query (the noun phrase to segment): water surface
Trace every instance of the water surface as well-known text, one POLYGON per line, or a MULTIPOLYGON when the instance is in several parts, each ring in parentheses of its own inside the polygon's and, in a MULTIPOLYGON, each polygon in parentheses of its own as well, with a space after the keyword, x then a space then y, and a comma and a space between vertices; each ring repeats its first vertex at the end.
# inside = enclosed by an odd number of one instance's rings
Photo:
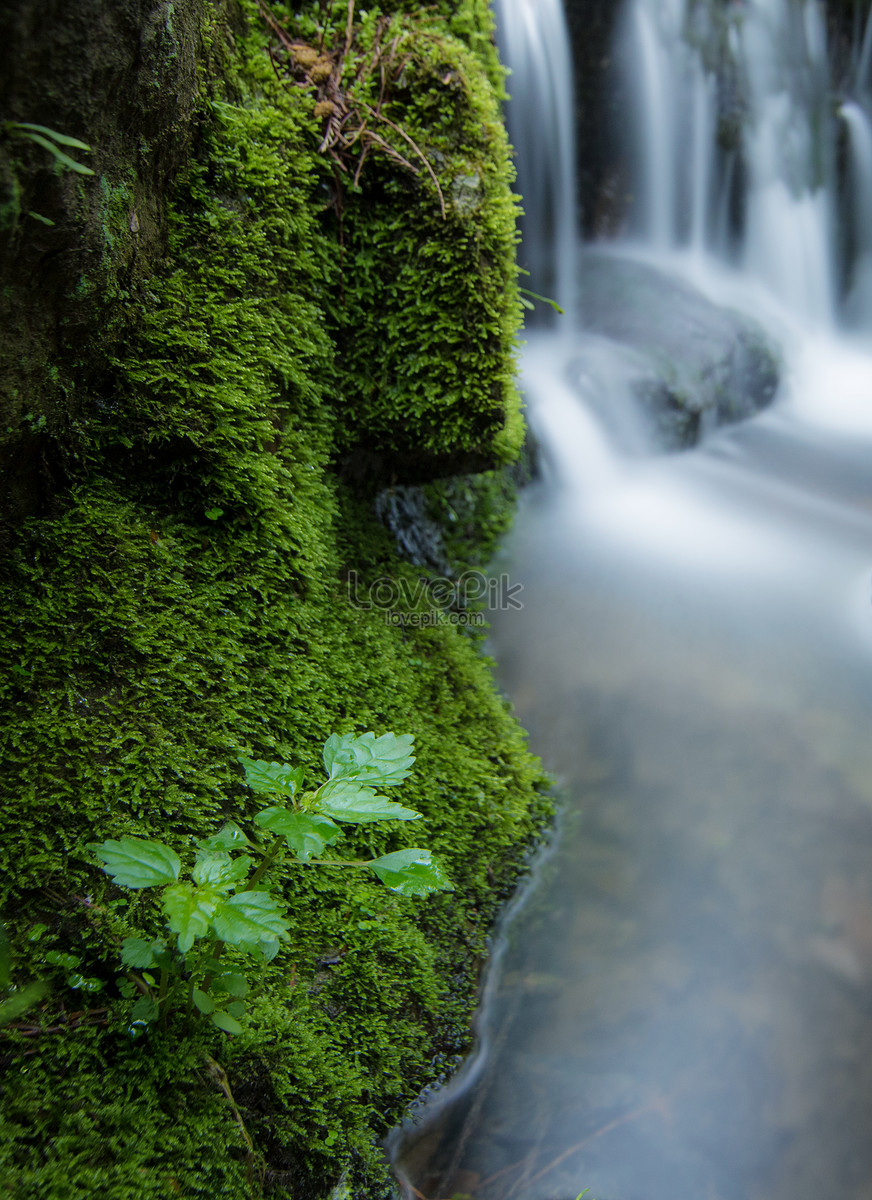
POLYGON ((721 6, 690 0, 625 0, 613 56, 624 88, 613 117, 618 175, 627 182, 620 244, 596 250, 599 272, 611 254, 627 280, 637 259, 654 309, 646 359, 591 296, 591 253, 573 247, 572 159, 565 154, 571 97, 564 32, 555 1, 499 0, 497 11, 513 76, 509 121, 521 171, 532 172, 524 233, 539 290, 558 289, 568 317, 530 335, 522 375, 546 475, 530 492, 499 569, 524 585, 524 609, 491 614, 501 682, 563 792, 560 835, 531 900, 510 928, 508 949, 483 1001, 484 1053, 401 1143, 395 1160, 404 1196, 428 1200, 573 1200, 584 1187, 603 1200, 872 1200, 872 242, 872 13, 832 77, 822 8, 810 0, 753 0, 721 6), (711 407, 702 444, 683 454, 658 454, 637 384, 653 362, 666 380, 688 380, 681 338, 705 309, 720 329, 739 310, 778 351, 781 387, 771 409, 714 432, 711 407), (518 49, 518 30, 532 30, 529 54, 518 49))
POLYGON ((493 642, 503 682, 536 748, 560 778, 566 805, 559 847, 531 904, 515 924, 500 987, 488 1017, 495 1041, 482 1077, 409 1155, 410 1179, 428 1200, 468 1193, 480 1200, 571 1200, 588 1185, 597 1200, 800 1200, 872 1197, 872 741, 869 734, 872 627, 872 444, 831 437, 810 471, 797 423, 769 418, 718 437, 688 458, 641 466, 621 483, 586 500, 553 484, 530 494, 504 564, 525 589, 523 611, 494 614, 493 642))

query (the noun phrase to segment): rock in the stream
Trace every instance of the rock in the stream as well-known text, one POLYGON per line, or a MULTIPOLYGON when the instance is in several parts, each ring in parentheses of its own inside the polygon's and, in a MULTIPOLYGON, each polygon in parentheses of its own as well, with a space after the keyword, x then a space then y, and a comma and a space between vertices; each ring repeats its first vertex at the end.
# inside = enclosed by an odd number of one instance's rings
POLYGON ((652 267, 598 251, 589 251, 582 257, 581 316, 586 329, 631 348, 636 368, 633 390, 653 420, 658 442, 668 450, 693 446, 710 428, 747 418, 773 401, 779 382, 779 359, 764 330, 748 316, 714 304, 686 283, 652 267))

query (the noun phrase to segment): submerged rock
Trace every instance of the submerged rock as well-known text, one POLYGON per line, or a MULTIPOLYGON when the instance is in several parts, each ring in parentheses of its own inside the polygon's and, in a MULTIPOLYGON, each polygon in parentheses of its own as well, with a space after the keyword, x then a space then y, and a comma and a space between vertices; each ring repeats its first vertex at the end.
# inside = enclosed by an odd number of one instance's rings
POLYGON ((651 420, 657 440, 665 449, 680 449, 695 445, 707 430, 749 417, 772 402, 779 384, 779 359, 763 328, 746 315, 714 304, 688 284, 650 266, 593 251, 583 257, 580 309, 584 328, 630 348, 636 368, 633 391, 651 420))

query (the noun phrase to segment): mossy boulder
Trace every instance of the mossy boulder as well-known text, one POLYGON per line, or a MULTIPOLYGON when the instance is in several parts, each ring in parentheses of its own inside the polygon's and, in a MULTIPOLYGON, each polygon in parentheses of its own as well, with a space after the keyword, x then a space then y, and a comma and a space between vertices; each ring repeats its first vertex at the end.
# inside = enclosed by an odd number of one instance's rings
POLYGON ((745 314, 714 304, 689 284, 653 267, 599 251, 589 251, 583 256, 580 311, 585 328, 627 348, 634 376, 633 390, 649 417, 656 441, 666 450, 692 447, 707 430, 747 418, 771 403, 778 389, 780 362, 776 351, 762 327, 745 314))
MULTIPOLYGON (((0 914, 14 941, 13 980, 46 979, 50 993, 21 1025, 3 1030, 4 1105, 0 1176, 10 1197, 324 1197, 341 1178, 355 1197, 384 1196, 388 1177, 378 1140, 419 1090, 449 1069, 469 1043, 468 1019, 490 925, 548 811, 542 772, 493 682, 476 637, 436 612, 430 626, 406 627, 354 599, 351 572, 364 590, 383 574, 416 585, 423 569, 404 561, 373 510, 376 492, 401 477, 416 486, 459 468, 510 461, 522 437, 512 362, 518 323, 511 172, 498 106, 501 83, 486 5, 470 0, 421 11, 400 4, 370 10, 346 32, 346 4, 273 10, 287 37, 342 59, 348 89, 380 45, 398 48, 383 114, 419 146, 437 180, 375 148, 358 176, 324 152, 323 88, 290 78, 278 38, 253 2, 39 6, 18 0, 4 13, 4 113, 86 141, 93 177, 57 169, 36 143, 6 138, 3 174, 15 203, 0 246, 6 338, 2 370, 3 552, 0 581, 4 833, 0 914), (425 816, 414 836, 442 858, 457 891, 421 902, 398 897, 372 881, 304 868, 286 881, 292 941, 258 980, 250 1023, 236 1040, 180 1017, 166 1030, 132 1042, 119 982, 117 931, 157 933, 161 919, 146 898, 118 891, 100 871, 87 843, 126 834, 159 837, 188 858, 195 839, 254 812, 236 755, 287 759, 312 770, 330 732, 413 732, 419 761, 401 796, 425 816), (94 993, 73 985, 53 953, 74 952, 94 993), (233 1103, 209 1073, 207 1054, 225 1070, 233 1103)), ((505 520, 505 494, 486 485, 472 492, 461 552, 467 562, 505 520)), ((364 857, 410 844, 406 828, 361 826, 348 851, 364 857)), ((396 155, 406 139, 382 121, 383 138, 396 155)))

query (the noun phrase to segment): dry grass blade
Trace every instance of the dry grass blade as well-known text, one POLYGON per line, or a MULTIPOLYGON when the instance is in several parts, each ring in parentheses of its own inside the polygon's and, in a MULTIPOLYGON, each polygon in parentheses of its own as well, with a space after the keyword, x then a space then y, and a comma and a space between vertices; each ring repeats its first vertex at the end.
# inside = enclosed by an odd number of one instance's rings
POLYGON ((343 52, 343 58, 347 57, 351 49, 353 32, 354 0, 349 0, 348 5, 345 40, 345 44, 343 52))
MULTIPOLYGON (((272 12, 265 0, 257 0, 263 20, 289 58, 289 66, 284 81, 316 90, 315 115, 326 119, 318 153, 328 154, 342 171, 348 172, 350 152, 359 142, 362 146, 354 164, 353 185, 358 186, 362 171, 371 150, 376 146, 389 158, 413 174, 420 174, 413 163, 384 137, 374 132, 364 114, 386 126, 406 142, 423 164, 435 187, 443 220, 447 219, 445 198, 435 170, 420 147, 404 129, 386 116, 382 109, 388 98, 391 83, 405 66, 406 58, 396 64, 401 35, 395 35, 386 50, 380 41, 391 20, 383 20, 376 30, 374 44, 350 86, 344 89, 342 83, 344 63, 353 51, 355 0, 348 0, 344 42, 341 53, 323 53, 323 33, 318 51, 307 44, 291 38, 272 12), (375 108, 351 96, 353 90, 370 77, 377 67, 379 74, 378 97, 375 108)), ((269 47, 270 58, 276 74, 281 78, 274 51, 269 47)))
POLYGON ((244 1141, 250 1153, 254 1154, 254 1144, 243 1121, 239 1108, 232 1094, 227 1075, 218 1063, 206 1053, 204 1060, 210 1077, 229 1102, 232 1108, 237 1123, 244 1141))

